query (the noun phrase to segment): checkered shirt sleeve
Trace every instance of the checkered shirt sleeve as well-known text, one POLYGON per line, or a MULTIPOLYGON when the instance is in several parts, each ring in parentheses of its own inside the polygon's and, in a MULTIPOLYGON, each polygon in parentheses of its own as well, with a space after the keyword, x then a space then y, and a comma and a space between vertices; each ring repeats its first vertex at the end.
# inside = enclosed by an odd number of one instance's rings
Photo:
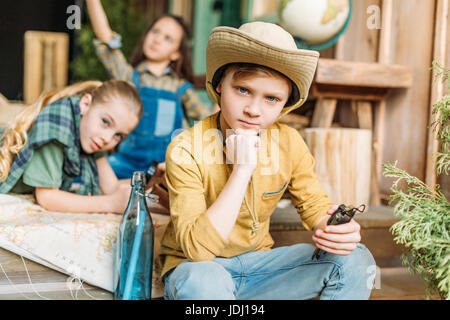
POLYGON ((109 48, 107 44, 98 39, 94 39, 93 42, 98 56, 101 61, 113 79, 127 81, 132 81, 133 68, 127 61, 120 49, 113 49, 109 48))

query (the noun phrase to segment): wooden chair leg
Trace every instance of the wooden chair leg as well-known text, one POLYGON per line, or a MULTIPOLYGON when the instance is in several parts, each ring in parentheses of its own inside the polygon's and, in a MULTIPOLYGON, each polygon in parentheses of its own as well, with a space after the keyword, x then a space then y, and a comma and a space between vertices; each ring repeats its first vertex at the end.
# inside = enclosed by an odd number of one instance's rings
POLYGON ((336 99, 319 98, 316 102, 315 108, 311 124, 311 127, 322 127, 327 128, 331 127, 337 103, 336 99))

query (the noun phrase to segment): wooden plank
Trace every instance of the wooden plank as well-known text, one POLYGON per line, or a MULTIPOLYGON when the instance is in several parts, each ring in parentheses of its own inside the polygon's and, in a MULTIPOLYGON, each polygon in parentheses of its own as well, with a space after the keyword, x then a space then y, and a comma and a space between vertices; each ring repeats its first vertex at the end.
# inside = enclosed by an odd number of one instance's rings
POLYGON ((54 50, 54 66, 53 71, 54 69, 55 88, 62 88, 66 86, 68 81, 68 72, 69 50, 69 37, 66 33, 61 33, 54 36, 55 45, 54 50))
POLYGON ((30 104, 34 102, 40 94, 42 89, 41 85, 42 73, 42 46, 38 38, 34 36, 33 32, 27 31, 24 36, 24 42, 25 40, 24 49, 24 100, 26 104, 30 104))
POLYGON ((186 23, 190 25, 192 24, 193 8, 193 0, 171 0, 169 3, 169 12, 175 15, 181 16, 185 21, 186 23))
MULTIPOLYGON (((420 179, 425 179, 425 159, 427 143, 430 87, 431 73, 429 69, 432 59, 433 39, 432 35, 434 31, 435 1, 405 0, 392 1, 392 30, 387 42, 392 43, 389 51, 391 56, 389 58, 393 64, 399 63, 414 70, 414 82, 409 90, 393 90, 387 98, 384 118, 384 138, 389 137, 389 142, 386 140, 381 147, 383 151, 382 163, 398 161, 398 166, 420 179), (420 21, 420 27, 418 27, 418 21, 420 21)), ((381 184, 381 190, 389 195, 392 179, 383 178, 381 184)))
POLYGON ((320 84, 313 82, 311 86, 309 98, 311 99, 318 98, 323 98, 349 100, 359 100, 380 101, 386 98, 390 89, 384 88, 356 87, 351 86, 339 85, 320 84))
MULTIPOLYGON (((381 179, 382 175, 381 170, 381 164, 383 156, 384 142, 384 137, 386 105, 386 101, 384 100, 374 104, 374 127, 373 150, 373 157, 375 161, 374 165, 375 169, 375 175, 376 181, 372 181, 372 185, 378 188, 377 193, 378 195, 380 193, 381 179)), ((378 52, 378 62, 386 64, 391 64, 391 42, 393 18, 393 4, 392 0, 382 0, 381 24, 382 28, 380 35, 380 38, 378 52)), ((372 198, 372 204, 380 204, 381 201, 380 197, 372 198)))
POLYGON ((68 34, 64 33, 33 31, 26 31, 24 38, 25 43, 24 52, 24 100, 25 104, 31 104, 37 99, 42 92, 63 87, 67 85, 68 66, 68 34))
POLYGON ((348 61, 368 62, 372 63, 377 61, 377 54, 379 34, 379 29, 367 27, 368 15, 367 9, 371 6, 375 6, 379 7, 381 0, 359 0, 357 1, 353 1, 353 15, 346 31, 340 38, 336 46, 336 59, 348 61))
POLYGON ((49 299, 51 300, 55 299, 59 300, 64 299, 83 299, 93 300, 97 299, 104 300, 110 300, 113 296, 111 292, 83 283, 84 290, 81 289, 78 282, 72 282, 70 276, 51 269, 39 264, 24 258, 23 259, 19 256, 0 247, 0 299, 18 300, 22 299, 39 300, 49 299))
POLYGON ((348 205, 356 206, 369 203, 370 197, 371 148, 372 134, 370 130, 346 128, 305 128, 306 143, 315 159, 315 170, 320 184, 327 193, 333 203, 337 204, 344 203, 348 205))
MULTIPOLYGON (((436 8, 436 15, 434 41, 434 47, 433 60, 439 63, 445 67, 446 66, 447 46, 447 37, 448 25, 447 27, 449 12, 449 0, 438 0, 436 8)), ((435 187, 437 182, 436 171, 436 166, 433 157, 439 150, 439 141, 436 137, 436 132, 430 129, 428 132, 428 141, 426 157, 426 175, 425 180, 427 184, 433 188, 435 187)), ((440 113, 433 115, 432 112, 434 104, 440 100, 444 94, 445 84, 441 81, 436 81, 435 83, 432 81, 431 86, 430 109, 430 124, 440 117, 440 113)), ((432 76, 432 80, 435 79, 436 73, 434 70, 432 76)))
POLYGON ((372 122, 373 119, 372 114, 372 107, 371 102, 367 101, 352 101, 356 106, 355 105, 357 116, 358 116, 359 128, 364 129, 368 129, 372 130, 373 125, 372 122))
MULTIPOLYGON (((340 39, 337 48, 341 60, 372 63, 377 62, 380 32, 376 19, 380 18, 377 9, 381 7, 381 0, 359 0, 353 2, 353 15, 347 30, 340 39), (375 23, 369 26, 368 22, 375 23)), ((354 119, 361 116, 361 112, 357 105, 351 106, 351 101, 341 100, 338 104, 338 115, 341 122, 354 127, 354 119)), ((374 155, 372 155, 371 182, 370 194, 371 193, 370 202, 371 206, 380 204, 379 197, 379 183, 377 179, 376 166, 374 159, 374 155)), ((368 96, 350 97, 350 99, 359 100, 364 100, 381 101, 387 97, 387 90, 378 96, 377 95, 373 98, 365 88, 358 88, 368 96)), ((373 140, 372 150, 375 150, 375 134, 373 140)), ((362 128, 370 124, 362 124, 362 128)), ((360 123, 359 127, 361 127, 361 120, 360 123)))
POLYGON ((330 59, 319 59, 316 75, 314 79, 316 83, 323 84, 334 84, 350 86, 386 88, 409 88, 412 84, 412 73, 409 68, 399 65, 385 65, 376 63, 372 63, 345 61, 330 59))
POLYGON ((327 128, 331 127, 335 111, 337 100, 333 99, 319 98, 316 103, 314 112, 311 124, 311 127, 320 127, 327 128))
MULTIPOLYGON (((373 129, 373 125, 372 106, 370 102, 366 101, 356 101, 354 102, 357 115, 358 116, 359 128, 364 129, 373 129)), ((376 158, 376 145, 372 142, 372 149, 371 160, 372 164, 371 168, 370 189, 370 205, 378 206, 381 204, 380 195, 379 184, 377 176, 377 172, 375 164, 376 158)))

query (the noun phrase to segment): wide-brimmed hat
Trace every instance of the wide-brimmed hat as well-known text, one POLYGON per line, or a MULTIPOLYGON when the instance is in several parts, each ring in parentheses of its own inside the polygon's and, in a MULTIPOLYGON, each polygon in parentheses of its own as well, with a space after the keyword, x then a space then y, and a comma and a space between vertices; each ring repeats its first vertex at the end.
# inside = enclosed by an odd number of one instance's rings
POLYGON ((219 96, 215 89, 219 82, 222 75, 216 71, 231 63, 248 63, 261 65, 276 70, 291 80, 297 88, 292 88, 296 96, 293 103, 285 108, 281 114, 285 114, 302 105, 306 101, 320 55, 317 51, 298 49, 292 35, 276 24, 263 22, 251 22, 242 25, 239 29, 223 26, 214 28, 210 34, 206 52, 206 86, 209 94, 215 102, 219 103, 219 96))

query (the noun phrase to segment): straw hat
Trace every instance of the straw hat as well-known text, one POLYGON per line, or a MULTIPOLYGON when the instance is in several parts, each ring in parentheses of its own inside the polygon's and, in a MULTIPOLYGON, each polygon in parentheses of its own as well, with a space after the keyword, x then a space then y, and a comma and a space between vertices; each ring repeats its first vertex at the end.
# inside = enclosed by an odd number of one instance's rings
POLYGON ((251 22, 242 25, 239 29, 223 26, 214 28, 210 34, 206 51, 206 86, 209 94, 215 102, 219 103, 219 96, 215 89, 222 75, 218 70, 225 65, 232 63, 253 63, 274 69, 288 77, 298 88, 293 90, 297 95, 294 104, 285 108, 282 113, 283 115, 300 106, 306 101, 309 90, 316 68, 319 56, 317 51, 298 49, 292 35, 276 24, 261 22, 251 22))

